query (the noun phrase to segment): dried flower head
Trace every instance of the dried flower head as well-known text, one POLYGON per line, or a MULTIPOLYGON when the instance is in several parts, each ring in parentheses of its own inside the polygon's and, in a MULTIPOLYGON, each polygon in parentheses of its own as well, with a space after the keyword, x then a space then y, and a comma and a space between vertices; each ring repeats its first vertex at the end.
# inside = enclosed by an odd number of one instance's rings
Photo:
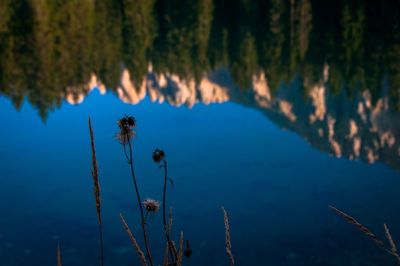
POLYGON ((121 129, 125 127, 126 127, 127 123, 127 119, 124 117, 118 120, 118 127, 121 129))
POLYGON ((189 248, 188 248, 184 250, 183 253, 185 256, 189 258, 191 256, 192 252, 193 251, 189 248))
POLYGON ((154 162, 159 163, 163 160, 164 160, 165 156, 165 152, 162 150, 157 149, 153 152, 152 157, 154 161, 154 162))
POLYGON ((135 118, 130 116, 131 117, 127 117, 127 122, 128 126, 132 127, 136 127, 136 122, 135 118))
POLYGON ((133 130, 134 127, 136 127, 136 121, 134 117, 128 116, 126 116, 118 120, 118 126, 120 130, 115 136, 116 139, 123 145, 124 145, 128 144, 129 140, 130 140, 137 135, 136 134, 133 130))
POLYGON ((133 127, 136 127, 136 119, 134 117, 130 116, 126 116, 118 120, 118 125, 120 129, 133 129, 133 127))
POLYGON ((143 202, 144 208, 145 206, 146 211, 151 212, 155 212, 159 211, 160 207, 160 203, 158 201, 151 199, 147 199, 143 202))
POLYGON ((136 136, 136 134, 133 130, 129 129, 123 128, 115 135, 115 138, 123 145, 129 144, 128 143, 128 141, 132 139, 132 138, 136 136))
POLYGON ((185 240, 186 248, 183 252, 184 255, 189 258, 191 256, 192 252, 191 246, 189 242, 189 240, 185 240))

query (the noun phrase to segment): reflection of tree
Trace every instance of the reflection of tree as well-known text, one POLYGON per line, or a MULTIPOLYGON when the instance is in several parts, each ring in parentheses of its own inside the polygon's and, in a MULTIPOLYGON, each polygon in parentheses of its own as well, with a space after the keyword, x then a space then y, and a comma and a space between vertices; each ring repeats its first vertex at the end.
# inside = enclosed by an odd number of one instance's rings
POLYGON ((93 34, 93 53, 92 62, 94 70, 100 80, 111 88, 115 88, 118 86, 121 72, 122 52, 122 15, 121 11, 122 9, 121 2, 119 1, 100 0, 95 2, 95 18, 93 34))
POLYGON ((265 71, 270 88, 274 91, 283 83, 287 83, 298 77, 303 85, 305 96, 312 85, 322 82, 322 71, 325 64, 329 65, 328 87, 333 94, 338 94, 345 90, 350 98, 358 90, 370 89, 373 98, 378 98, 385 85, 390 91, 392 104, 397 105, 399 109, 400 66, 400 4, 356 0, 338 1, 334 6, 315 0, 231 0, 193 0, 187 1, 163 0, 1 0, 0 5, 0 92, 10 98, 18 109, 26 96, 43 116, 50 110, 59 105, 67 92, 77 96, 88 91, 85 85, 93 72, 108 88, 117 88, 123 64, 128 69, 133 83, 138 85, 147 72, 148 63, 152 61, 154 71, 178 74, 181 79, 199 82, 203 75, 222 65, 230 69, 236 83, 242 88, 250 88, 253 74, 261 70, 265 71))
POLYGON ((139 83, 147 71, 148 57, 154 39, 156 35, 156 26, 154 18, 154 0, 122 0, 123 20, 123 26, 122 30, 123 40, 123 61, 125 65, 130 72, 131 77, 135 83, 139 83))
POLYGON ((211 30, 211 26, 213 17, 212 15, 214 6, 212 0, 202 0, 197 2, 196 12, 197 14, 197 21, 195 29, 195 37, 193 41, 193 49, 192 54, 194 70, 196 80, 200 79, 204 73, 210 71, 210 65, 207 53, 211 30))
POLYGON ((276 0, 271 0, 271 8, 269 13, 270 21, 269 23, 270 29, 268 41, 266 44, 266 51, 268 55, 266 70, 270 86, 272 90, 276 89, 279 85, 279 83, 283 81, 287 82, 289 73, 287 68, 288 64, 287 41, 287 24, 285 23, 287 15, 286 5, 285 5, 284 1, 276 0))
POLYGON ((196 0, 192 1, 162 1, 158 2, 159 32, 158 37, 155 41, 156 50, 152 60, 157 71, 174 73, 185 79, 190 79, 195 78, 199 80, 203 73, 209 71, 208 46, 210 36, 213 13, 213 2, 210 0, 196 0))
POLYGON ((309 46, 309 42, 312 26, 311 21, 312 17, 311 10, 311 4, 309 0, 299 0, 296 2, 292 0, 291 3, 291 12, 290 16, 291 26, 290 44, 291 52, 291 63, 292 67, 295 67, 297 61, 301 61, 304 60, 309 46))
POLYGON ((91 37, 93 6, 89 1, 69 0, 71 1, 38 1, 33 5, 28 1, 11 1, 8 6, 11 16, 8 22, 2 23, 5 31, 1 39, 1 88, 4 94, 12 98, 15 105, 20 106, 25 95, 28 95, 29 102, 38 109, 42 117, 56 106, 60 105, 65 88, 69 86, 76 89, 78 94, 82 91, 80 85, 85 83, 89 80, 91 71, 91 37))
POLYGON ((248 32, 246 32, 242 40, 240 41, 238 49, 235 54, 235 59, 232 63, 231 70, 232 75, 240 88, 247 88, 251 87, 252 77, 257 71, 257 52, 255 44, 255 38, 248 32))
POLYGON ((348 2, 344 7, 342 13, 342 18, 341 22, 342 26, 342 46, 343 52, 340 59, 342 62, 341 66, 343 78, 345 81, 346 88, 349 93, 353 94, 352 90, 356 85, 360 86, 364 81, 364 74, 360 64, 360 62, 363 58, 364 52, 364 47, 363 47, 365 36, 365 11, 362 7, 355 10, 351 8, 348 2))
POLYGON ((33 42, 32 27, 33 12, 26 1, 15 1, 9 0, 0 2, 0 8, 1 12, 0 21, 0 75, 0 86, 1 92, 12 100, 17 109, 20 108, 25 97, 29 86, 28 82, 32 77, 32 72, 30 66, 34 60, 29 56, 33 53, 31 47, 27 44, 33 42), (24 29, 22 32, 20 29, 24 29))

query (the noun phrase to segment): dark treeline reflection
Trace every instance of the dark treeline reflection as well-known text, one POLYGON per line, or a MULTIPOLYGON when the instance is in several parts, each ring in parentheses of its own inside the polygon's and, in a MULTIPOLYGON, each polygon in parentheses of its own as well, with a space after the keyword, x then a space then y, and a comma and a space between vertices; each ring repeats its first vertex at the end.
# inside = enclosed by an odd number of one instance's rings
POLYGON ((195 0, 186 1, 164 0, 1 0, 0 8, 0 93, 11 99, 18 109, 26 97, 43 117, 56 106, 60 105, 66 90, 83 92, 93 72, 109 89, 115 89, 119 84, 122 67, 127 68, 134 83, 139 84, 147 72, 148 63, 152 62, 154 71, 158 73, 174 73, 184 80, 192 79, 199 81, 203 76, 222 65, 228 67, 236 83, 243 89, 251 85, 252 75, 260 71, 265 71, 271 91, 276 90, 282 82, 288 83, 299 73, 305 90, 322 80, 324 65, 328 64, 330 73, 327 85, 332 94, 338 94, 344 89, 351 99, 356 90, 369 89, 375 98, 381 94, 383 83, 389 82, 391 102, 400 110, 399 90, 400 84, 400 1, 338 1, 302 0, 195 0))

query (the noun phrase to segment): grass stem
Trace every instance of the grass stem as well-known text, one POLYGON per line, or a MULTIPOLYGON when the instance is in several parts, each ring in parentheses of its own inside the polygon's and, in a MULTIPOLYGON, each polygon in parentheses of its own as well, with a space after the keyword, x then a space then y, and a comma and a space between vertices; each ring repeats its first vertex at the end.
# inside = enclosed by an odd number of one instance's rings
POLYGON ((98 174, 98 166, 95 151, 95 149, 93 131, 91 125, 91 121, 89 116, 88 124, 89 122, 89 129, 91 141, 92 155, 92 160, 93 168, 91 168, 91 172, 93 180, 94 186, 94 194, 96 202, 96 209, 98 218, 99 226, 100 250, 101 264, 103 266, 104 266, 103 244, 102 224, 101 217, 100 206, 101 208, 100 189, 98 174))

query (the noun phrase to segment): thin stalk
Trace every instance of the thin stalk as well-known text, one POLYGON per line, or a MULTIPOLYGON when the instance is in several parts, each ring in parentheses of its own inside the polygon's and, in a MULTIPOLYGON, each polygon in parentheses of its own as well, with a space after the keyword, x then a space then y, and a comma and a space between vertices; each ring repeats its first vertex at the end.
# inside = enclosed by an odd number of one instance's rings
POLYGON ((133 168, 132 151, 129 134, 127 134, 128 144, 129 145, 130 159, 129 164, 130 162, 131 171, 137 196, 140 209, 141 218, 142 222, 142 227, 143 235, 145 243, 147 255, 148 258, 151 266, 153 266, 153 264, 147 238, 145 226, 145 222, 143 212, 142 203, 140 197, 139 191, 137 187, 136 181, 133 168))
POLYGON ((222 208, 224 215, 225 231, 226 247, 226 251, 230 258, 231 262, 231 266, 234 266, 234 258, 231 249, 231 243, 230 239, 229 226, 228 217, 226 212, 223 206, 222 208))
POLYGON ((131 240, 141 261, 143 265, 143 266, 147 266, 147 263, 145 257, 138 244, 136 240, 133 236, 121 213, 120 212, 120 217, 123 223, 124 227, 124 228, 129 236, 131 240))
POLYGON ((57 266, 62 266, 61 261, 60 249, 60 245, 58 245, 57 254, 57 266))
POLYGON ((163 195, 163 223, 169 248, 172 261, 173 264, 177 263, 176 262, 177 254, 175 254, 175 259, 170 238, 169 233, 170 233, 167 228, 166 221, 165 209, 166 197, 166 184, 168 179, 167 176, 167 162, 164 160, 163 159, 164 165, 163 164, 165 176, 164 180, 163 195))
POLYGON ((101 265, 104 266, 104 258, 103 243, 103 236, 102 229, 102 225, 100 222, 99 227, 100 240, 101 250, 101 265))
POLYGON ((94 192, 96 203, 96 208, 98 217, 99 227, 100 248, 101 260, 101 265, 104 266, 103 245, 102 220, 101 222, 101 207, 100 188, 98 174, 98 166, 96 157, 94 140, 93 131, 91 125, 91 121, 89 116, 89 127, 91 142, 92 154, 92 158, 93 168, 91 168, 91 172, 94 184, 94 192))

